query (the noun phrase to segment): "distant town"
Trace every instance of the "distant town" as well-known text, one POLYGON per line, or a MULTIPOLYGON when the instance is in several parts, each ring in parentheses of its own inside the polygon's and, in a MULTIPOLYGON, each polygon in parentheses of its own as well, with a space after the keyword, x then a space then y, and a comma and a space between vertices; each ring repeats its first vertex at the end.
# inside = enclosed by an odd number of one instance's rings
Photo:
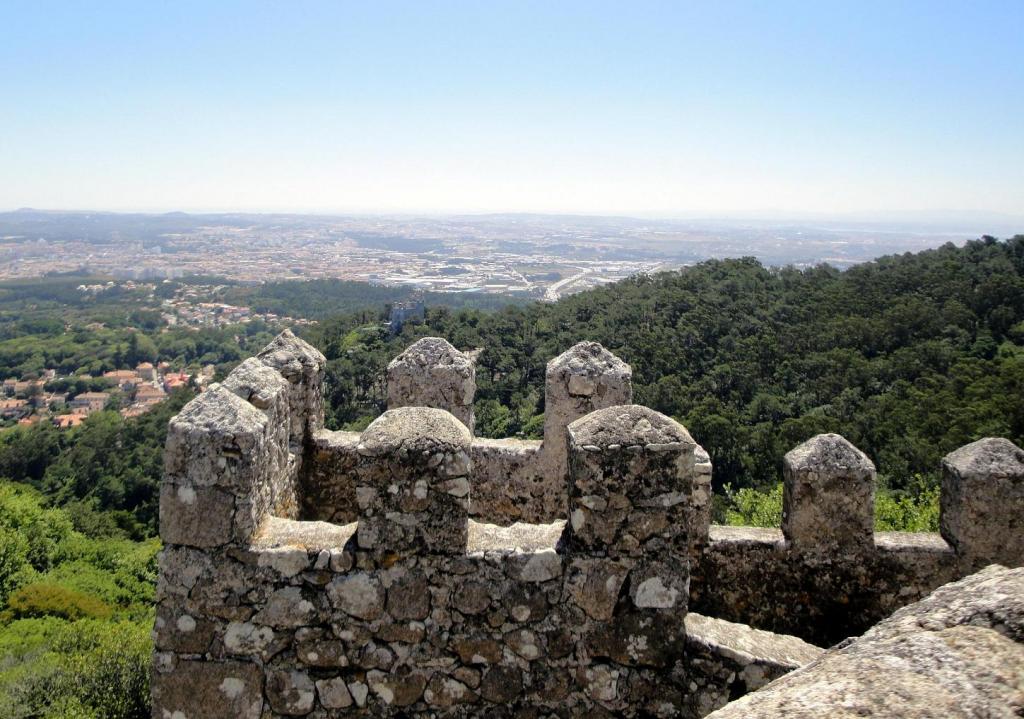
MULTIPOLYGON (((674 269, 709 258, 755 256, 766 264, 805 266, 826 263, 842 268, 885 254, 923 249, 951 241, 959 243, 976 235, 970 231, 902 228, 806 226, 789 224, 694 222, 533 215, 500 215, 439 218, 276 215, 122 215, 106 213, 62 213, 25 210, 0 214, 0 279, 28 278, 57 273, 80 273, 140 281, 179 278, 192 275, 220 277, 237 282, 258 283, 274 280, 336 278, 436 292, 476 292, 552 301, 561 296, 637 274, 674 269)), ((187 324, 208 322, 233 312, 229 308, 168 306, 168 314, 187 324)))
POLYGON ((30 425, 47 420, 63 430, 79 426, 91 414, 107 409, 116 409, 126 418, 144 414, 178 388, 190 385, 200 390, 214 378, 214 365, 207 365, 194 374, 184 371, 171 371, 168 362, 153 363, 143 362, 135 368, 108 371, 100 377, 93 377, 87 374, 60 376, 55 369, 46 369, 40 376, 19 379, 9 378, 2 382, 3 397, 0 401, 0 419, 6 425, 30 425), (97 385, 106 385, 107 389, 76 392, 74 387, 97 385))

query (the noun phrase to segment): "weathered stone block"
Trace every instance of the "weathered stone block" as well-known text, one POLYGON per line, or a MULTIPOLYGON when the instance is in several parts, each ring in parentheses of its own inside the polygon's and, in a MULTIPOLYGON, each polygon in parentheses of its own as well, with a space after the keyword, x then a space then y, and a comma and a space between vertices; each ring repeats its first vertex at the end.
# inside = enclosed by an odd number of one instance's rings
POLYGON ((247 496, 253 488, 266 480, 268 442, 274 435, 266 414, 221 385, 216 384, 190 402, 170 421, 164 455, 166 477, 179 484, 189 484, 196 487, 215 486, 247 496))
POLYGON ((343 709, 353 705, 353 699, 342 677, 329 679, 315 681, 317 693, 321 704, 325 709, 343 709))
POLYGON ((706 515, 692 503, 695 484, 695 443, 685 428, 664 415, 636 404, 600 409, 571 424, 568 429, 570 458, 568 536, 572 551, 636 557, 653 550, 688 552, 690 541, 688 532, 695 524, 695 518, 706 515))
POLYGON ((190 614, 181 603, 166 601, 157 606, 153 637, 155 646, 158 650, 177 652, 183 654, 201 654, 207 652, 218 625, 203 617, 190 614))
POLYGON ((382 616, 384 609, 385 592, 380 582, 375 576, 362 572, 357 572, 339 577, 328 586, 328 595, 333 605, 351 616, 365 620, 372 620, 382 616))
POLYGON ((999 438, 986 438, 965 446, 947 455, 942 462, 942 475, 940 529, 942 535, 965 561, 979 566, 993 562, 1013 566, 1024 564, 1024 451, 1008 440, 999 438))
POLYGON ((295 336, 290 330, 285 330, 256 356, 262 363, 275 370, 289 383, 288 400, 291 415, 290 428, 290 442, 295 447, 301 447, 314 432, 322 428, 324 416, 323 403, 323 382, 327 360, 316 348, 295 336))
POLYGON ((611 406, 628 404, 632 401, 631 368, 597 342, 581 342, 548 363, 545 380, 545 414, 542 474, 562 481, 566 476, 568 467, 566 437, 567 425, 593 411, 611 406))
POLYGON ((315 624, 318 616, 317 605, 305 596, 301 587, 284 587, 273 592, 261 610, 254 615, 253 622, 277 628, 298 627, 315 624))
POLYGON ((314 707, 316 694, 313 681, 307 673, 299 671, 270 671, 267 676, 266 690, 267 698, 273 710, 280 714, 292 716, 302 716, 308 714, 314 707))
POLYGON ((161 485, 160 498, 160 522, 161 538, 165 543, 208 548, 221 546, 232 541, 233 537, 232 531, 235 508, 235 500, 232 494, 213 487, 194 487, 186 484, 178 485, 166 481, 161 485))
POLYGON ((480 687, 480 693, 487 700, 496 704, 508 704, 514 702, 519 696, 523 689, 523 681, 521 669, 511 666, 492 666, 483 676, 480 687))
POLYGON ((380 671, 372 671, 367 673, 367 680, 370 688, 385 706, 405 707, 413 704, 423 695, 427 682, 426 674, 418 672, 407 672, 386 674, 380 671))
POLYGON ((420 407, 406 407, 386 412, 371 424, 362 435, 357 449, 360 455, 357 476, 356 498, 359 509, 358 546, 375 554, 458 553, 465 551, 468 532, 468 511, 470 499, 470 434, 464 425, 447 411, 420 407))
POLYGON ((240 719, 260 719, 263 711, 263 669, 256 664, 236 662, 183 661, 178 661, 172 673, 155 673, 152 693, 154 717, 187 717, 191 719, 223 719, 227 717, 236 717, 240 719))
POLYGON ((786 454, 783 463, 784 481, 782 532, 798 551, 833 552, 843 550, 864 552, 873 548, 875 468, 869 458, 840 435, 822 434, 814 437, 786 454))
POLYGON ((612 619, 621 589, 633 564, 627 560, 599 559, 601 558, 587 559, 580 558, 572 560, 565 585, 565 600, 573 603, 585 612, 587 616, 599 621, 608 621, 612 619))
POLYGON ((476 388, 474 363, 467 355, 457 350, 443 338, 427 337, 415 342, 389 364, 387 370, 388 409, 413 406, 426 407, 444 410, 452 414, 472 432, 474 427, 473 404, 476 388))
MULTIPOLYGON (((256 358, 252 357, 245 360, 234 368, 221 385, 257 408, 265 411, 283 409, 287 410, 287 396, 289 384, 281 374, 256 358)), ((286 411, 278 419, 287 425, 289 417, 286 411)))
POLYGON ((430 706, 444 709, 459 705, 476 703, 479 699, 478 695, 463 682, 453 677, 446 677, 438 672, 432 677, 428 686, 424 692, 424 699, 430 706))

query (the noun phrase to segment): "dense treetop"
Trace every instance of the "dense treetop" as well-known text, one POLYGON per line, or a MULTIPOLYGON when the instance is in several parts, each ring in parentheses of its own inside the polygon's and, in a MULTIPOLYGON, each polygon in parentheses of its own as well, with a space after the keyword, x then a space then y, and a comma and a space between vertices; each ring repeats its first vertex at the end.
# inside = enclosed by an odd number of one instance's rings
POLYGON ((987 237, 960 247, 949 244, 932 251, 888 257, 841 272, 829 267, 767 269, 752 259, 710 261, 678 271, 637 277, 548 304, 509 307, 493 313, 431 308, 424 326, 407 325, 400 336, 390 339, 362 313, 324 322, 312 335, 329 357, 334 426, 359 426, 382 409, 384 369, 388 360, 417 337, 436 333, 462 349, 483 348, 478 361, 478 432, 485 436, 538 435, 545 362, 584 338, 599 341, 633 366, 637 401, 680 419, 713 456, 716 485, 751 486, 774 483, 780 476, 782 454, 802 440, 825 430, 841 433, 871 456, 889 487, 916 491, 933 484, 941 455, 984 435, 1000 435, 1019 443, 1024 436, 1024 235, 1002 242, 987 237))

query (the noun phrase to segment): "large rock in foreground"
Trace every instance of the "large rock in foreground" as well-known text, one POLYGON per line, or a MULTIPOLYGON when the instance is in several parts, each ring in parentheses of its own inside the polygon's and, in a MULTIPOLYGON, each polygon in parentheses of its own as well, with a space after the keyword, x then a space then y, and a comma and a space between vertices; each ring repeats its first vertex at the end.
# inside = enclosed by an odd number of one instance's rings
POLYGON ((962 580, 941 587, 924 600, 900 610, 856 640, 828 652, 819 659, 710 715, 715 719, 738 719, 822 717, 891 717, 895 719, 1018 718, 1024 714, 1024 568, 1010 569, 993 565, 962 580))

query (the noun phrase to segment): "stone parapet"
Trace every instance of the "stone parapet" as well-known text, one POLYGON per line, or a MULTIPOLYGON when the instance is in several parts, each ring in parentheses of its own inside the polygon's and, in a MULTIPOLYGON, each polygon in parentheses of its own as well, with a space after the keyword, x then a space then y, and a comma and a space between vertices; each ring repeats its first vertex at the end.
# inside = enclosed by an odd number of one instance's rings
POLYGON ((820 554, 794 550, 778 529, 712 526, 708 545, 691 567, 691 607, 694 611, 772 631, 799 636, 823 647, 861 633, 902 606, 920 599, 939 586, 960 576, 955 552, 936 533, 876 533, 870 549, 857 545, 851 550, 820 554))
POLYGON ((374 552, 376 556, 404 557, 415 554, 464 553, 466 544, 470 495, 470 435, 468 429, 451 414, 443 410, 421 407, 407 407, 387 411, 363 432, 356 449, 360 457, 357 465, 355 494, 358 513, 357 543, 360 549, 374 552))
POLYGON ((287 397, 291 416, 289 437, 293 450, 301 453, 307 442, 315 432, 323 427, 324 416, 323 401, 324 393, 323 388, 326 360, 322 353, 296 336, 289 330, 285 330, 256 356, 259 361, 278 372, 288 383, 287 397))
POLYGON ((1020 564, 1024 555, 1024 450, 1003 438, 986 438, 965 446, 946 456, 942 461, 941 534, 954 548, 966 567, 979 567, 989 563, 1020 564))
POLYGON ((869 547, 873 541, 874 515, 875 467, 865 454, 838 434, 822 434, 814 437, 786 454, 783 461, 784 481, 782 532, 795 550, 825 552, 851 549, 856 546, 869 547))
POLYGON ((694 562, 690 600, 697 611, 793 635, 826 645, 863 632, 903 606, 927 596, 934 589, 993 561, 1015 566, 1024 564, 1020 527, 1024 525, 1024 452, 1005 439, 985 439, 958 450, 944 458, 940 521, 942 533, 873 532, 874 467, 868 458, 839 435, 819 435, 787 454, 784 464, 784 509, 782 531, 736 527, 712 527, 710 543, 694 562))
MULTIPOLYGON (((1024 452, 1004 440, 984 440, 950 454, 943 463, 942 535, 873 532, 874 467, 865 455, 836 434, 816 436, 786 456, 783 528, 710 527, 712 466, 708 455, 679 423, 647 408, 630 404, 629 367, 598 345, 583 342, 549 364, 545 441, 474 439, 465 422, 422 393, 388 411, 361 433, 323 430, 323 356, 289 332, 187 405, 169 424, 161 498, 161 552, 153 679, 154 716, 481 716, 697 717, 813 658, 817 651, 795 637, 825 645, 861 632, 900 608, 993 559, 1020 566, 1021 481, 1024 452)), ((409 376, 430 377, 436 364, 471 400, 459 358, 442 347, 409 376)))
POLYGON ((859 638, 827 652, 800 669, 710 715, 715 719, 755 719, 835 717, 839 719, 869 716, 885 719, 1012 717, 1020 715, 1024 660, 1024 569, 1009 570, 995 564, 970 577, 940 588, 919 603, 903 608, 859 638))

